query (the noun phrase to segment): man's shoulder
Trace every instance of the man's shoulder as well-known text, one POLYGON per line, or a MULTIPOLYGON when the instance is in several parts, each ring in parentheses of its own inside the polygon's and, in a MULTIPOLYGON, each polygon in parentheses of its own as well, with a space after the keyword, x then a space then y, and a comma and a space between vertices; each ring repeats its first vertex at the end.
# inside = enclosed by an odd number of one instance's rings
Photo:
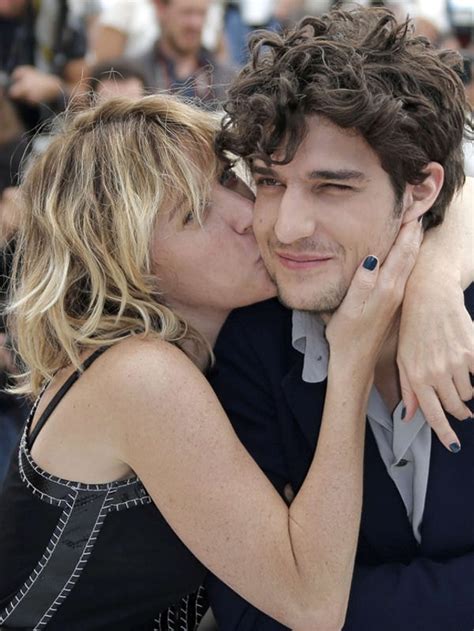
POLYGON ((244 360, 244 356, 248 359, 258 357, 265 363, 277 361, 277 357, 286 357, 291 350, 291 337, 292 311, 281 305, 276 298, 252 305, 234 310, 228 318, 218 338, 215 349, 218 362, 225 358, 240 358, 239 362, 244 360))
POLYGON ((226 322, 219 337, 225 337, 230 332, 241 331, 256 337, 263 335, 272 334, 277 331, 291 327, 291 323, 292 311, 284 306, 275 298, 268 300, 245 307, 236 309, 231 313, 226 322))

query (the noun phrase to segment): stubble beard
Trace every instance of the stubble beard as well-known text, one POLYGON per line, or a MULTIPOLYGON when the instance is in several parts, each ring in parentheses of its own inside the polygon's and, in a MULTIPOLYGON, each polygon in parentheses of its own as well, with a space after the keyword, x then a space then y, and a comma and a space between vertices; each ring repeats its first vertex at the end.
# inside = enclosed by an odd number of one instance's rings
MULTIPOLYGON (((291 288, 285 287, 285 283, 279 282, 277 275, 270 265, 271 256, 269 261, 265 261, 265 257, 263 257, 269 275, 276 287, 278 300, 288 309, 309 312, 322 315, 327 314, 331 315, 337 310, 344 298, 348 290, 350 283, 342 276, 332 281, 326 281, 315 279, 308 290, 308 283, 304 283, 304 287, 298 288, 297 283, 291 288)), ((344 260, 345 252, 341 246, 335 253, 344 260)))
POLYGON ((289 309, 308 312, 320 315, 331 315, 335 312, 342 302, 348 290, 348 286, 342 278, 338 283, 332 283, 326 288, 322 294, 316 287, 313 295, 299 299, 294 297, 279 284, 276 279, 273 279, 277 286, 277 295, 280 302, 289 309))

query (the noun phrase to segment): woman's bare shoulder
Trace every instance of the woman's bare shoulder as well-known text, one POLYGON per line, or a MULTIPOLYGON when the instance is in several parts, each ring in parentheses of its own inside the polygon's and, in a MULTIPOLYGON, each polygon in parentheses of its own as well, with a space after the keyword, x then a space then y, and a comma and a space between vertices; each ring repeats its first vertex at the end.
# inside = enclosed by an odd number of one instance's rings
POLYGON ((183 351, 173 344, 155 337, 131 337, 117 344, 105 353, 103 367, 104 375, 112 380, 117 384, 122 381, 133 384, 136 379, 142 383, 147 377, 152 384, 154 388, 159 387, 159 382, 166 382, 170 379, 175 380, 185 376, 196 379, 200 381, 204 379, 201 372, 195 364, 183 351))
POLYGON ((213 396, 213 392, 202 373, 186 354, 171 343, 155 338, 132 337, 117 344, 105 352, 101 359, 101 378, 97 385, 99 398, 106 399, 116 408, 120 408, 122 417, 139 410, 142 412, 151 407, 156 411, 158 404, 162 410, 164 405, 168 410, 187 400, 198 399, 204 397, 213 396))

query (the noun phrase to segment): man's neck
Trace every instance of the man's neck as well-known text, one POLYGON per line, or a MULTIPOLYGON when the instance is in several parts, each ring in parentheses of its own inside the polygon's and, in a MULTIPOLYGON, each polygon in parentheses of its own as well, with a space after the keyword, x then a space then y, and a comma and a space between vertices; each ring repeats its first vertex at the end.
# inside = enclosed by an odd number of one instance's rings
POLYGON ((159 46, 160 50, 164 56, 173 62, 175 74, 178 79, 185 79, 191 76, 197 69, 199 64, 198 57, 199 53, 196 51, 188 53, 184 53, 178 50, 164 37, 162 37, 159 42, 159 46))

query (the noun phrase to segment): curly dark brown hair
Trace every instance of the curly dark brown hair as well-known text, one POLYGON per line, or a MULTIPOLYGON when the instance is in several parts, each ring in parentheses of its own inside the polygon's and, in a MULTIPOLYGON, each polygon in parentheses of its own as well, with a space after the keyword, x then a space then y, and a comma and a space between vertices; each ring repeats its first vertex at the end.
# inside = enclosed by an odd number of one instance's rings
POLYGON ((388 10, 376 8, 358 8, 352 11, 334 10, 319 18, 306 17, 292 29, 280 34, 263 31, 256 33, 250 40, 251 58, 229 90, 222 129, 217 138, 217 150, 222 155, 232 153, 251 163, 257 157, 269 163, 278 163, 270 157, 278 149, 283 152, 282 164, 290 162, 306 132, 306 116, 321 115, 342 128, 351 128, 359 132, 378 155, 383 169, 389 174, 398 202, 407 183, 420 184, 426 176, 423 170, 430 161, 440 162, 445 172, 445 181, 437 201, 423 219, 426 228, 442 222, 446 208, 456 191, 464 183, 462 144, 463 134, 468 128, 468 105, 461 80, 462 60, 456 51, 435 49, 426 38, 415 36, 410 21, 399 24, 388 10))

